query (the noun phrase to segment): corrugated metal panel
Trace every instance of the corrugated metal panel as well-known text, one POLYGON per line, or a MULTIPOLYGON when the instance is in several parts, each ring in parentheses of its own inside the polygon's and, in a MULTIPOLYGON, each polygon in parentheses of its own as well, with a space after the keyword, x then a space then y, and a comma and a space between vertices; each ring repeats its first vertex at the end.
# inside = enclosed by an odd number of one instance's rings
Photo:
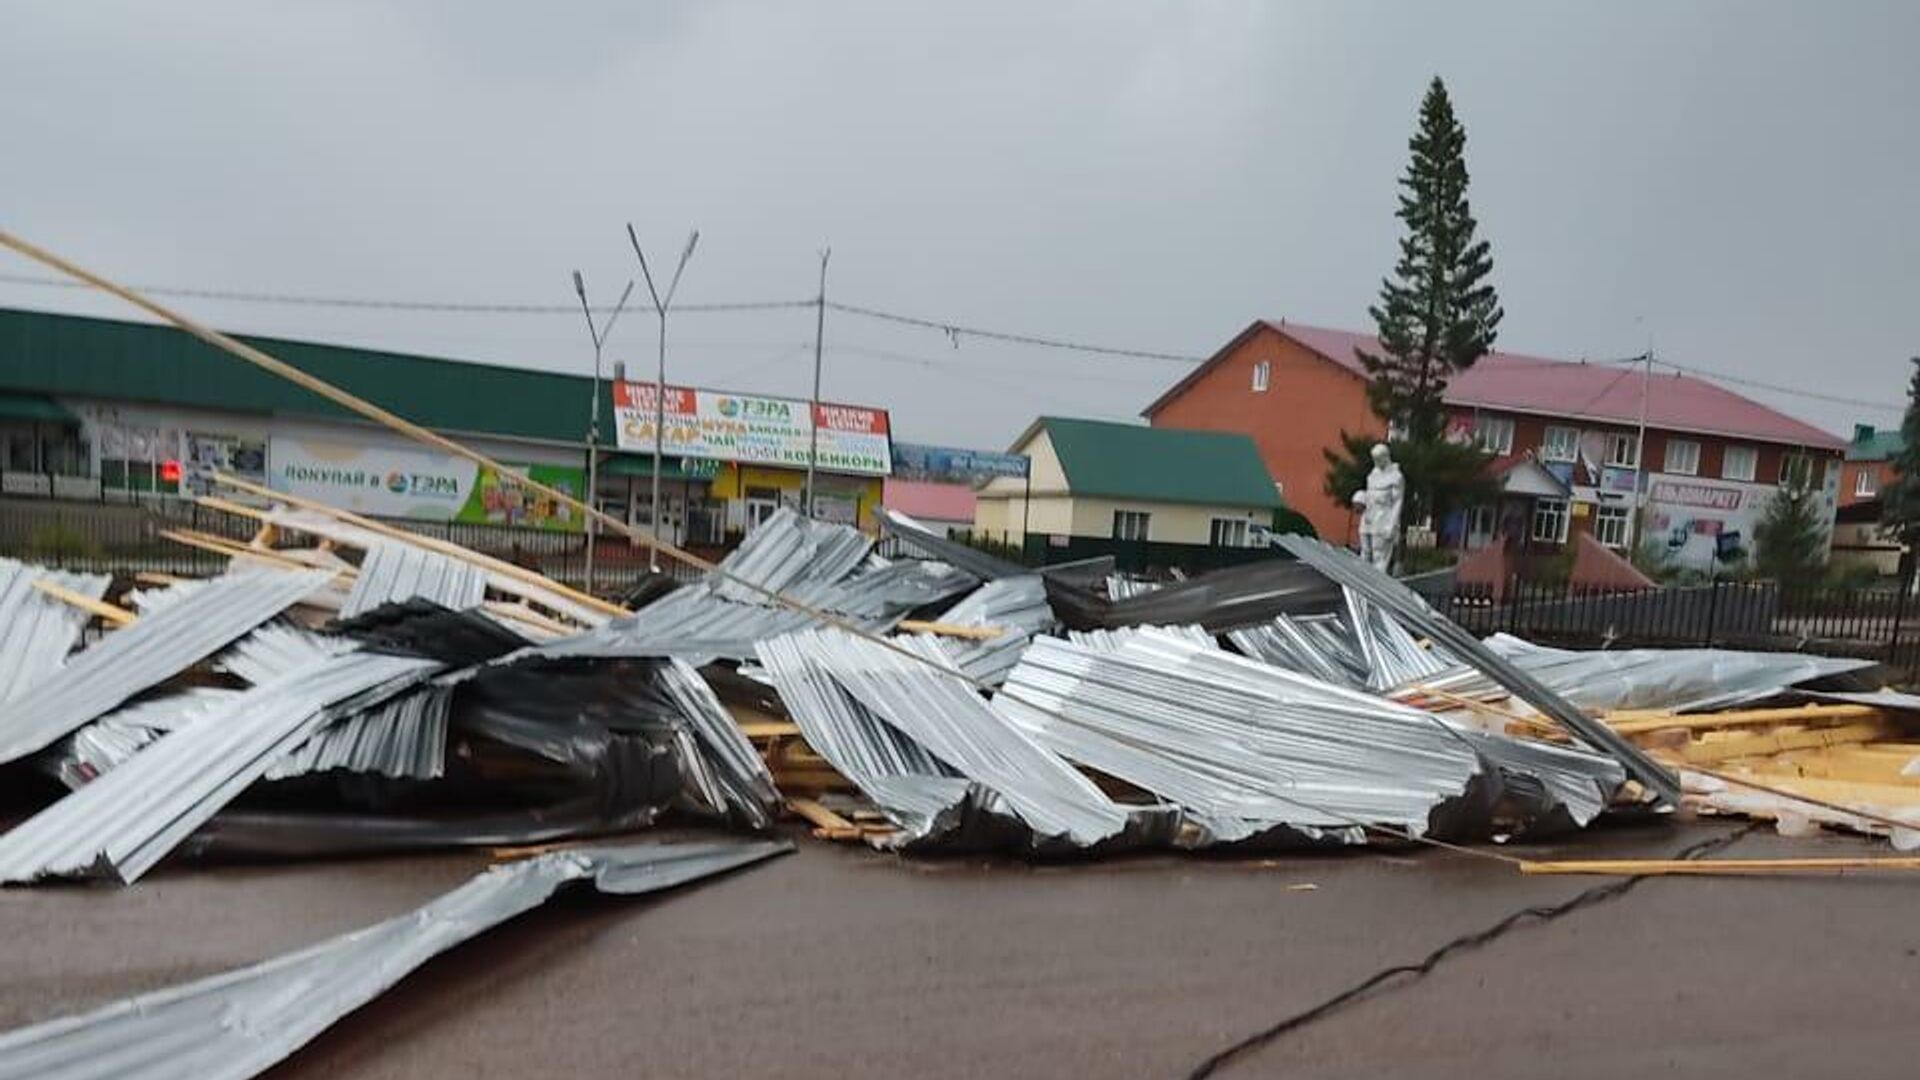
POLYGON ((941 638, 941 646, 960 671, 988 686, 998 686, 1018 660, 1033 635, 1058 625, 1047 601, 1044 580, 1038 575, 1031 574, 989 581, 939 616, 939 621, 953 625, 999 627, 1003 632, 999 637, 981 641, 941 638))
POLYGON ((1211 841, 1232 842, 1284 831, 1303 841, 1365 842, 1364 826, 1385 826, 1418 834, 1477 825, 1488 786, 1503 781, 1502 766, 1556 796, 1539 811, 1561 808, 1577 823, 1592 819, 1625 777, 1618 765, 1595 753, 1519 745, 1503 737, 1464 733, 1429 713, 1208 647, 1177 634, 1148 630, 1117 637, 1105 649, 1045 638, 1036 641, 993 704, 994 710, 1067 758, 1178 802, 1211 841))
POLYGON ((123 707, 79 729, 41 757, 46 768, 70 788, 79 787, 118 766, 161 735, 187 725, 242 691, 209 687, 193 687, 123 707))
POLYGON ((239 640, 218 655, 215 661, 216 666, 251 684, 263 685, 293 672, 308 668, 330 656, 352 651, 358 646, 350 639, 322 634, 279 620, 260 627, 239 640))
POLYGON ((386 603, 421 598, 455 611, 466 610, 481 605, 487 586, 486 574, 479 568, 425 549, 383 540, 368 548, 352 588, 339 614, 345 620, 386 603))
MULTIPOLYGON (((1495 634, 1484 642, 1487 648, 1579 708, 1595 711, 1618 709, 1670 709, 1682 711, 1721 708, 1771 697, 1794 685, 1872 667, 1875 660, 1701 648, 1663 649, 1569 650, 1541 646, 1510 635, 1495 634)), ((1419 684, 1471 696, 1485 695, 1498 685, 1488 675, 1464 666, 1417 680, 1419 684)))
MULTIPOLYGON (((978 694, 964 681, 878 644, 825 629, 763 642, 758 653, 811 745, 887 810, 892 792, 886 784, 889 759, 912 760, 915 756, 891 736, 869 745, 876 717, 947 766, 999 795, 1042 843, 1056 841, 1075 847, 1089 847, 1120 835, 1130 822, 1127 809, 1114 803, 1079 771, 992 712, 978 694), (843 704, 820 707, 838 688, 869 714, 863 718, 843 704)), ((938 645, 924 638, 902 638, 901 647, 941 666, 947 662, 938 645)))
POLYGON ((674 658, 659 668, 655 678, 691 725, 691 733, 698 745, 684 748, 681 758, 689 786, 715 812, 757 830, 769 827, 782 798, 765 763, 705 680, 686 662, 674 658))
POLYGON ((258 778, 282 755, 335 714, 330 708, 352 709, 397 691, 439 669, 435 662, 367 653, 354 653, 328 659, 312 668, 247 691, 190 724, 159 739, 104 776, 74 792, 0 837, 0 881, 25 882, 51 876, 113 876, 126 883, 137 879, 185 837, 258 778))
POLYGON ((330 575, 322 570, 233 575, 212 580, 175 603, 168 604, 74 656, 55 677, 44 680, 19 697, 0 704, 0 762, 13 760, 41 749, 138 693, 180 672, 268 620, 324 584, 330 575))
MULTIPOLYGON (((382 543, 402 543, 389 535, 367 529, 312 511, 275 507, 263 512, 263 519, 278 527, 306 533, 365 550, 382 543)), ((539 604, 586 626, 598 626, 608 621, 608 615, 602 610, 584 605, 544 585, 513 575, 482 569, 490 586, 510 595, 532 598, 539 604)))
POLYGON ((271 781, 334 770, 412 779, 431 779, 444 774, 448 724, 453 686, 434 683, 400 695, 370 709, 343 718, 316 731, 294 750, 275 761, 262 778, 271 781))
POLYGON ((65 572, 0 558, 0 703, 16 697, 61 667, 91 616, 33 587, 33 581, 43 580, 94 600, 102 599, 111 581, 108 576, 65 572))
MULTIPOLYGON (((871 540, 859 531, 843 526, 809 521, 785 506, 755 528, 719 565, 728 577, 782 593, 804 584, 837 582, 851 573, 871 550, 871 540)), ((765 602, 765 596, 734 581, 715 580, 714 591, 721 598, 741 602, 765 602)))
POLYGON ((1274 542, 1335 583, 1361 593, 1409 629, 1421 633, 1463 663, 1477 669, 1568 731, 1622 764, 1644 786, 1668 806, 1678 806, 1680 791, 1677 778, 1599 721, 1584 714, 1522 670, 1492 652, 1470 634, 1433 610, 1424 600, 1397 581, 1348 553, 1310 538, 1294 535, 1277 536, 1274 542))
POLYGON ((543 903, 569 882, 586 881, 608 895, 638 895, 664 890, 737 869, 793 850, 783 841, 742 844, 637 845, 560 851, 490 869, 413 911, 253 965, 0 1035, 0 1079, 43 1080, 243 1080, 268 1070, 349 1013, 371 1001, 434 956, 543 903))

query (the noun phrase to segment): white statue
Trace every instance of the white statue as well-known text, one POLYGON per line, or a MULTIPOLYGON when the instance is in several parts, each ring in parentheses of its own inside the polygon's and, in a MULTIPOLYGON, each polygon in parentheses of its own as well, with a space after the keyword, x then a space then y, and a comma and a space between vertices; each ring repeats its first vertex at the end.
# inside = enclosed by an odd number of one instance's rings
POLYGON ((1386 444, 1376 444, 1370 452, 1374 465, 1368 476, 1364 490, 1354 493, 1352 503, 1362 509, 1359 533, 1361 557, 1384 573, 1388 572, 1395 552, 1404 498, 1405 481, 1400 467, 1393 461, 1386 444))

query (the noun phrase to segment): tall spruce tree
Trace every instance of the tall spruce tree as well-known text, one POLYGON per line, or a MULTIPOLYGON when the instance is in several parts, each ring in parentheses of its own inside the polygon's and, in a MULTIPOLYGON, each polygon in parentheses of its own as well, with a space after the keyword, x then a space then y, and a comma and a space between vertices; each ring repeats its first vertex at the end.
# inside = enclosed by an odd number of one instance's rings
POLYGON ((1401 179, 1398 216, 1406 227, 1392 277, 1382 280, 1380 302, 1369 309, 1381 346, 1380 354, 1358 352, 1369 378, 1369 400, 1375 414, 1401 428, 1410 442, 1438 440, 1445 425, 1443 397, 1449 378, 1471 366, 1493 347, 1503 312, 1489 277, 1492 266, 1489 244, 1476 238, 1476 222, 1468 202, 1469 177, 1464 157, 1466 133, 1457 118, 1442 79, 1434 77, 1421 105, 1418 129, 1410 141, 1411 160, 1401 179))
POLYGON ((1772 496, 1754 527, 1754 564, 1761 574, 1784 584, 1804 584, 1822 576, 1829 542, 1827 519, 1819 492, 1813 481, 1812 461, 1802 457, 1790 461, 1781 486, 1772 496))
MULTIPOLYGON (((1491 496, 1482 470, 1489 457, 1472 447, 1445 444, 1444 394, 1450 377, 1467 369, 1493 347, 1503 312, 1489 277, 1493 266, 1488 243, 1476 237, 1476 222, 1469 205, 1464 133, 1441 78, 1434 77, 1424 97, 1396 212, 1406 228, 1392 276, 1383 280, 1379 303, 1369 308, 1381 346, 1379 353, 1356 350, 1369 379, 1367 394, 1370 407, 1396 437, 1390 445, 1407 478, 1407 521, 1429 513, 1439 516, 1491 496)), ((1344 502, 1365 482, 1372 437, 1342 432, 1342 447, 1327 449, 1326 493, 1344 502)))
MULTIPOLYGON (((1882 522, 1893 537, 1911 550, 1920 547, 1920 356, 1912 359, 1914 370, 1909 386, 1909 398, 1901 427, 1903 447, 1893 460, 1893 478, 1883 492, 1882 522)), ((1912 573, 1912 555, 1903 560, 1903 572, 1912 573)))

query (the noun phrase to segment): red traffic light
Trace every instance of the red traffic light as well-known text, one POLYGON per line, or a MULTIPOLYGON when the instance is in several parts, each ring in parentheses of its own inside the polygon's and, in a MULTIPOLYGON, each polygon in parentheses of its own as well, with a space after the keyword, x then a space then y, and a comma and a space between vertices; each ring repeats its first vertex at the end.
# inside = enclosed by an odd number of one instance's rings
POLYGON ((181 478, 181 465, 178 460, 170 459, 160 463, 158 474, 159 478, 163 483, 178 484, 181 478))

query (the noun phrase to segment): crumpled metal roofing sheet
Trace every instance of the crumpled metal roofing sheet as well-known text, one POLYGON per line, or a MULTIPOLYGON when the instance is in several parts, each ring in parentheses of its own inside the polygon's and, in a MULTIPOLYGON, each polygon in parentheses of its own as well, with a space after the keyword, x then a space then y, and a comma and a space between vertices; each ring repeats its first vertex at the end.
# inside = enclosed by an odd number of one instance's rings
POLYGON ((737 602, 768 603, 764 594, 738 583, 744 582, 777 592, 787 592, 807 584, 836 582, 850 574, 866 558, 872 546, 870 538, 850 527, 810 521, 784 506, 748 533, 743 542, 718 565, 733 581, 716 578, 712 586, 719 597, 737 602))
POLYGON ((369 709, 342 718, 313 732, 306 740, 273 763, 261 778, 270 781, 335 770, 410 779, 431 779, 444 774, 450 708, 454 686, 435 682, 402 693, 369 709))
POLYGON ((480 568, 417 546, 382 540, 367 548, 352 587, 340 611, 340 618, 351 618, 387 603, 423 598, 455 612, 481 606, 487 587, 487 576, 480 568))
POLYGON ((211 580, 183 598, 116 630, 99 643, 74 655, 55 676, 41 681, 19 697, 0 704, 0 762, 13 760, 41 749, 138 693, 175 675, 283 611, 325 583, 331 575, 323 571, 292 571, 232 575, 211 580))
POLYGON ((69 788, 77 788, 124 762, 161 735, 187 725, 242 691, 211 687, 190 687, 162 696, 127 705, 79 729, 41 756, 42 763, 69 788))
POLYGON ((1579 824, 1598 814, 1625 774, 1606 757, 1581 751, 1506 746, 1508 739, 1463 733, 1432 714, 1212 648, 1178 634, 1142 629, 1094 645, 1038 638, 993 704, 994 710, 1062 755, 1179 803, 1203 832, 1203 842, 1232 842, 1279 832, 1307 841, 1365 842, 1364 826, 1384 826, 1419 834, 1481 825, 1489 762, 1516 773, 1533 761, 1545 775, 1533 778, 1579 824))
POLYGON ((0 702, 13 699, 60 668, 78 640, 90 615, 34 587, 33 583, 39 579, 94 600, 102 599, 112 579, 106 575, 69 573, 9 559, 0 559, 0 702))
POLYGON ((1363 687, 1367 684, 1367 669, 1339 615, 1277 615, 1271 622, 1229 631, 1225 637, 1242 653, 1277 667, 1299 672, 1335 685, 1363 687))
POLYGON ((1681 795, 1677 778, 1604 724, 1588 716, 1521 669, 1490 650, 1470 634, 1432 609, 1423 599, 1402 584, 1350 554, 1311 538, 1290 534, 1276 537, 1274 541, 1301 561, 1342 587, 1355 589, 1406 627, 1427 637, 1459 661, 1478 670, 1577 737, 1621 763, 1641 784, 1668 806, 1677 806, 1681 795))
MULTIPOLYGON (((263 512, 263 519, 280 528, 301 532, 367 550, 381 543, 406 544, 403 540, 314 512, 276 506, 263 512)), ((607 621, 608 615, 600 609, 587 606, 543 584, 506 571, 489 569, 483 566, 481 570, 491 587, 511 595, 530 599, 583 625, 597 626, 607 621)), ((432 550, 422 543, 420 550, 432 550)))
POLYGON ((998 637, 979 641, 944 637, 938 639, 955 668, 988 686, 998 686, 1016 663, 1033 635, 1058 626, 1047 600, 1044 580, 1038 575, 1029 574, 990 580, 940 615, 938 621, 952 625, 997 627, 1003 631, 998 637))
MULTIPOLYGON (((760 644, 759 655, 811 745, 887 810, 908 798, 925 798, 909 808, 908 821, 923 824, 929 810, 966 792, 951 780, 926 782, 931 771, 956 772, 999 795, 1041 844, 1057 841, 1073 847, 1090 847, 1120 835, 1129 825, 1128 809, 1115 804, 1079 771, 997 716, 965 681, 881 645, 829 629, 791 635, 760 644), (893 731, 875 733, 882 722, 893 731)), ((898 646, 940 666, 948 661, 936 642, 917 637, 896 639, 898 646)))
POLYGON ((0 1080, 173 1080, 243 1080, 270 1069, 347 1014, 368 1003, 432 957, 541 904, 570 882, 587 881, 607 895, 637 895, 660 891, 743 867, 792 850, 784 841, 576 848, 494 867, 415 910, 246 967, 112 1003, 92 1011, 0 1034, 0 1080))
POLYGON ((391 694, 439 669, 435 661, 351 652, 243 693, 145 747, 126 762, 0 836, 0 881, 25 882, 51 876, 112 876, 128 884, 142 875, 184 838, 259 777, 280 757, 328 719, 391 694))
MULTIPOLYGON (((1705 648, 1590 650, 1571 650, 1545 647, 1503 633, 1488 637, 1485 646, 1580 708, 1601 711, 1615 709, 1671 709, 1679 711, 1720 708, 1770 697, 1799 683, 1874 667, 1874 660, 1705 648)), ((1468 695, 1482 694, 1494 687, 1491 679, 1469 667, 1406 681, 1468 695)))
POLYGON ((1424 834, 1438 806, 1465 797, 1480 768, 1473 751, 1430 714, 1322 683, 1166 634, 1143 630, 1105 649, 1045 638, 1036 640, 993 703, 994 710, 1062 755, 1181 804, 1214 841, 1241 840, 1282 827, 1352 843, 1365 842, 1362 825, 1385 825, 1424 834))
POLYGON ((260 685, 313 665, 331 656, 355 650, 356 643, 347 638, 323 634, 283 621, 275 621, 262 626, 241 638, 215 657, 215 666, 251 684, 260 685))
POLYGON ((782 798, 765 763, 710 686, 692 667, 680 659, 671 659, 659 668, 655 678, 691 724, 691 734, 698 745, 683 748, 681 758, 690 785, 714 812, 731 817, 756 830, 769 827, 782 798))

